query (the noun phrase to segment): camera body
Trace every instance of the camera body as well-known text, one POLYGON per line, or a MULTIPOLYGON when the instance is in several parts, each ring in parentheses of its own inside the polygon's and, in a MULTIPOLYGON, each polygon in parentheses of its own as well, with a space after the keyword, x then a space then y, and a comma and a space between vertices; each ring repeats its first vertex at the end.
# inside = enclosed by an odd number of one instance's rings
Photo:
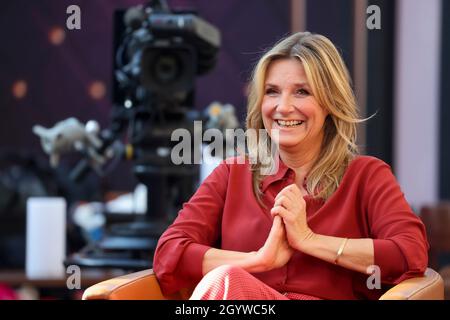
POLYGON ((115 103, 124 105, 127 107, 138 104, 154 105, 159 104, 169 104, 172 108, 176 106, 193 107, 195 77, 207 73, 215 66, 220 45, 220 33, 217 28, 192 13, 178 13, 162 12, 143 7, 133 7, 123 13, 123 23, 124 35, 121 41, 117 45, 115 67, 115 103))

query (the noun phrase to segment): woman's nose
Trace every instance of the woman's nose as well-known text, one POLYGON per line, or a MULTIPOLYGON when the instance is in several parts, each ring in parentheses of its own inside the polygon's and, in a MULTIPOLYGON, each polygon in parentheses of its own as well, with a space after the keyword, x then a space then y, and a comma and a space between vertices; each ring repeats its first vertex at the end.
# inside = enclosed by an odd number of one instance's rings
POLYGON ((276 107, 277 111, 281 113, 288 113, 294 110, 294 106, 289 96, 285 95, 280 95, 277 106, 276 107))

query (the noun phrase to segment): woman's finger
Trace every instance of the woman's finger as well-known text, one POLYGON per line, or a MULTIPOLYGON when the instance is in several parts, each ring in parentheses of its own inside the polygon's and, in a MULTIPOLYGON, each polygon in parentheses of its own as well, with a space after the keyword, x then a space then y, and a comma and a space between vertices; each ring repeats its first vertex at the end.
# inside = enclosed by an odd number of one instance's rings
POLYGON ((292 214, 288 210, 281 206, 274 206, 271 210, 271 214, 276 217, 277 216, 281 217, 284 221, 289 220, 290 222, 292 214))
POLYGON ((297 199, 302 198, 303 195, 301 191, 297 185, 295 184, 293 184, 289 186, 290 187, 286 189, 286 194, 293 198, 293 199, 297 199))
POLYGON ((287 196, 281 196, 275 201, 274 206, 282 206, 286 208, 289 208, 292 202, 291 201, 287 196))
POLYGON ((291 198, 292 201, 299 198, 300 197, 302 197, 302 193, 296 184, 291 184, 282 189, 277 195, 275 199, 276 201, 280 196, 284 196, 283 195, 288 197, 291 198))
POLYGON ((295 200, 295 196, 294 198, 293 193, 287 190, 283 191, 279 191, 281 192, 275 197, 275 203, 280 200, 280 198, 284 197, 291 201, 291 202, 295 200))
POLYGON ((278 236, 279 236, 278 233, 280 233, 281 225, 282 222, 280 217, 275 215, 272 226, 267 239, 269 241, 273 239, 278 236))

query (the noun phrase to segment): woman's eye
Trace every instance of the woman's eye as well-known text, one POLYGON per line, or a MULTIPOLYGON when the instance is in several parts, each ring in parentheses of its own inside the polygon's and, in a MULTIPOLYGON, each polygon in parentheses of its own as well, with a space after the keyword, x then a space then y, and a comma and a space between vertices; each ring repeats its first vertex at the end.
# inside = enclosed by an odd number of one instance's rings
POLYGON ((269 88, 265 90, 265 94, 268 95, 272 95, 277 93, 275 89, 269 88))
POLYGON ((304 95, 308 95, 310 94, 308 90, 304 89, 298 89, 297 92, 297 94, 304 95))

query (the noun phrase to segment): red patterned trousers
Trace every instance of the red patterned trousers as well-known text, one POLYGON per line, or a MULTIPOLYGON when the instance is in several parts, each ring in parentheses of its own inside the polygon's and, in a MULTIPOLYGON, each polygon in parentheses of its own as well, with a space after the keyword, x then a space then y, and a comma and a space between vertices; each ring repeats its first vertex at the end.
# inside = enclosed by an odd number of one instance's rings
POLYGON ((249 273, 241 268, 228 265, 223 265, 212 270, 206 274, 196 287, 190 299, 193 300, 317 300, 320 298, 298 293, 281 293, 272 288, 253 276, 249 273))

